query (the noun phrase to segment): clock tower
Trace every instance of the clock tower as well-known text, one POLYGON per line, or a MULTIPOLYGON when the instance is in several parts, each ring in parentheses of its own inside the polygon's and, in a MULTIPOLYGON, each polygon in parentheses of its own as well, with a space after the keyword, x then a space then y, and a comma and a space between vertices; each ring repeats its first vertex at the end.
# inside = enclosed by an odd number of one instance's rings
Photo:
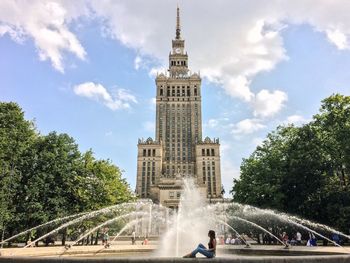
POLYGON ((157 74, 155 81, 156 87, 156 124, 155 139, 139 139, 138 146, 137 171, 136 193, 141 198, 150 198, 155 202, 175 209, 179 202, 182 190, 183 177, 189 177, 193 178, 202 195, 212 202, 222 201, 221 186, 220 153, 219 139, 202 138, 201 84, 201 78, 199 73, 190 73, 188 66, 188 55, 185 49, 185 41, 181 36, 179 7, 177 10, 175 39, 172 40, 172 48, 169 54, 169 66, 167 72, 157 74))
POLYGON ((188 56, 184 49, 185 40, 181 39, 180 17, 179 13, 179 9, 177 6, 176 32, 176 36, 174 40, 172 40, 172 50, 170 54, 169 55, 169 72, 171 76, 176 78, 185 76, 188 72, 188 56))

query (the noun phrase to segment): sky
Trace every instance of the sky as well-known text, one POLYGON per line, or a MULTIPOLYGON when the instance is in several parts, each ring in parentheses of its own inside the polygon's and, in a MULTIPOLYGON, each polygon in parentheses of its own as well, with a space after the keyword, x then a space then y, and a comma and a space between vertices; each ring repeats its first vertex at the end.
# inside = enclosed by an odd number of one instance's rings
POLYGON ((75 139, 82 151, 92 149, 97 158, 109 159, 121 168, 131 187, 135 189, 136 173, 137 145, 138 138, 155 137, 155 75, 166 70, 171 41, 175 36, 176 6, 180 6, 181 32, 189 57, 189 67, 194 72, 200 72, 202 79, 202 102, 203 136, 220 137, 222 181, 227 195, 233 184, 233 178, 238 178, 242 158, 247 158, 269 133, 279 125, 292 123, 298 125, 309 122, 320 106, 321 100, 335 93, 350 95, 350 1, 346 0, 219 0, 214 2, 207 0, 150 0, 146 1, 136 0, 60 0, 0 0, 0 101, 15 101, 24 109, 26 118, 34 121, 40 134, 46 134, 52 131, 67 133, 75 139))

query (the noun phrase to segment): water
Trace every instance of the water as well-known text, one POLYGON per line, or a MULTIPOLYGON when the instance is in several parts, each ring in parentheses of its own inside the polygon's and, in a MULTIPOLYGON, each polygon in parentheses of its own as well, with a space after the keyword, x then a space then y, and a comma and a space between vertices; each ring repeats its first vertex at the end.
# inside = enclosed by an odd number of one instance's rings
POLYGON ((185 178, 183 182, 183 190, 177 211, 155 204, 148 200, 142 200, 135 202, 116 205, 90 212, 86 212, 55 219, 48 222, 22 232, 6 239, 3 243, 10 241, 33 230, 49 227, 49 231, 26 246, 27 247, 50 236, 56 235, 61 229, 79 229, 80 224, 88 220, 91 227, 75 241, 74 246, 88 236, 95 233, 103 227, 111 227, 115 233, 112 242, 122 234, 130 236, 134 230, 137 237, 154 237, 160 240, 156 256, 165 257, 178 257, 190 252, 200 243, 206 244, 209 240, 207 234, 209 230, 214 230, 219 237, 236 236, 249 246, 245 239, 253 232, 266 233, 272 237, 281 244, 281 248, 287 245, 280 238, 276 229, 282 229, 287 226, 292 227, 294 232, 303 232, 305 237, 309 232, 338 246, 323 233, 337 233, 342 237, 350 239, 350 236, 328 226, 283 213, 267 209, 262 209, 237 203, 228 203, 208 204, 206 199, 196 187, 192 178, 185 178), (106 219, 101 222, 101 216, 106 219))

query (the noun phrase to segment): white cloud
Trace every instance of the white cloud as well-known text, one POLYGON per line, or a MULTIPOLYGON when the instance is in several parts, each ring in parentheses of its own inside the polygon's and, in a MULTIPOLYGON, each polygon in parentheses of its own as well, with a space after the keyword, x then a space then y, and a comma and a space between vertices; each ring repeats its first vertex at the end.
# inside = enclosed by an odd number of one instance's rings
POLYGON ((167 73, 167 69, 163 66, 158 66, 160 67, 152 67, 149 71, 148 75, 152 78, 155 78, 157 75, 162 73, 165 74, 167 73))
POLYGON ((341 50, 350 48, 349 47, 349 45, 348 40, 346 35, 338 29, 334 30, 326 30, 326 33, 328 38, 331 42, 337 46, 337 48, 341 50))
MULTIPOLYGON (((257 8, 251 12, 235 13, 240 9, 235 7, 236 4, 229 1, 222 3, 219 8, 211 8, 212 3, 208 1, 201 1, 199 10, 197 1, 180 2, 181 9, 181 17, 183 28, 183 36, 188 44, 186 48, 190 57, 190 65, 193 70, 201 70, 201 75, 214 82, 219 83, 230 96, 249 102, 254 101, 254 94, 250 89, 250 83, 254 76, 260 72, 273 69, 277 63, 287 58, 280 33, 282 27, 279 22, 269 18, 271 14, 262 12, 257 8), (198 28, 206 28, 206 34, 198 34, 198 28), (188 10, 197 10, 197 12, 191 12, 188 10)), ((118 39, 125 45, 138 51, 139 55, 135 59, 135 68, 139 68, 143 56, 157 57, 163 66, 150 68, 150 74, 153 78, 157 72, 164 72, 164 67, 167 63, 167 55, 170 49, 171 41, 175 34, 174 30, 175 16, 175 5, 172 10, 170 1, 151 1, 146 3, 141 1, 134 2, 94 1, 92 5, 98 15, 105 18, 111 37, 118 39)), ((260 7, 264 6, 257 2, 260 7)))
POLYGON ((134 95, 130 94, 128 90, 124 89, 118 89, 116 92, 116 98, 117 98, 121 101, 137 103, 136 97, 134 95))
MULTIPOLYGON (((257 116, 267 117, 276 114, 281 108, 287 97, 275 91, 269 91, 277 101, 276 107, 271 106, 271 96, 263 97, 261 93, 252 91, 250 85, 257 74, 274 69, 278 63, 288 59, 281 34, 282 30, 290 24, 309 24, 315 29, 324 33, 326 37, 340 49, 349 48, 348 41, 350 33, 350 4, 345 0, 336 2, 324 0, 316 2, 311 0, 281 1, 270 1, 252 0, 243 4, 238 1, 222 1, 216 8, 212 8, 212 1, 180 1, 182 30, 190 60, 190 66, 192 70, 201 70, 201 75, 216 83, 220 84, 228 95, 250 103, 257 116), (199 33, 201 28, 205 28, 205 33, 199 33)), ((158 58, 162 65, 167 66, 167 56, 171 44, 170 40, 174 37, 175 5, 171 0, 159 1, 151 0, 146 2, 140 1, 93 1, 93 7, 99 16, 104 17, 110 30, 110 35, 119 40, 125 45, 138 51, 141 57, 145 55, 158 58)), ((152 76, 161 70, 152 67, 150 71, 152 76)))
POLYGON ((113 97, 110 92, 108 92, 106 88, 100 84, 91 82, 86 82, 81 84, 80 84, 73 87, 74 93, 77 95, 91 99, 102 103, 106 106, 112 110, 114 110, 130 108, 130 102, 137 103, 136 98, 125 89, 120 89, 116 91, 113 97))
POLYGON ((8 25, 0 24, 0 37, 6 34, 8 34, 11 38, 13 40, 18 43, 23 43, 24 41, 24 32, 20 29, 16 29, 8 25))
POLYGON ((136 56, 134 60, 134 68, 137 70, 141 67, 142 63, 142 58, 140 56, 136 56))
POLYGON ((254 97, 254 93, 251 92, 249 85, 250 85, 250 81, 248 80, 246 76, 244 76, 240 75, 240 76, 228 78, 226 82, 224 83, 223 87, 227 94, 233 97, 236 97, 246 102, 251 102, 254 97))
POLYGON ((310 121, 310 120, 303 117, 304 116, 299 115, 295 114, 297 115, 292 115, 288 116, 286 120, 282 122, 286 124, 291 124, 300 125, 304 124, 310 121))
POLYGON ((246 134, 250 134, 260 130, 266 128, 266 126, 260 122, 262 121, 258 119, 245 119, 233 125, 232 134, 239 135, 246 134))
MULTIPOLYGON (((278 63, 288 59, 281 32, 289 24, 309 24, 316 30, 321 32, 339 49, 350 49, 349 41, 350 31, 350 3, 346 0, 320 0, 316 2, 312 0, 279 1, 253 0, 242 3, 238 1, 223 1, 213 9, 212 1, 206 0, 182 1, 178 2, 181 8, 182 35, 186 41, 186 46, 190 59, 190 67, 194 70, 201 70, 201 75, 214 82, 220 84, 229 95, 249 103, 253 103, 260 91, 252 92, 250 85, 257 74, 274 69, 278 63)), ((25 36, 33 39, 42 60, 49 60, 57 70, 64 72, 64 53, 69 52, 81 59, 86 58, 86 52, 77 37, 69 28, 73 22, 82 17, 93 19, 101 18, 105 35, 118 40, 127 47, 134 49, 137 53, 134 63, 135 69, 145 66, 150 67, 150 75, 154 76, 158 72, 163 71, 167 64, 167 55, 170 49, 171 41, 175 34, 175 4, 172 0, 126 1, 96 0, 87 1, 81 0, 72 1, 62 0, 42 1, 38 0, 26 1, 1 0, 0 5, 0 35, 8 34, 17 42, 25 36), (144 64, 146 58, 156 59, 158 63, 144 64)), ((269 104, 269 97, 258 98, 262 104, 269 104)), ((276 107, 271 115, 282 108, 276 107)), ((265 116, 265 112, 261 114, 256 109, 257 115, 265 116)))
MULTIPOLYGON (((61 1, 42 1, 38 0, 28 1, 5 1, 0 1, 0 36, 8 33, 12 39, 18 42, 19 40, 23 41, 25 37, 32 38, 37 48, 40 60, 50 60, 53 67, 60 72, 64 72, 62 52, 69 52, 84 60, 86 56, 86 52, 75 35, 68 29, 68 23, 73 19, 75 15, 80 16, 86 9, 82 9, 76 14, 75 7, 67 2, 61 1)), ((76 2, 77 5, 81 5, 80 2, 76 2)))
POLYGON ((203 126, 205 130, 206 128, 210 129, 214 129, 227 130, 225 129, 230 128, 229 119, 230 118, 224 117, 221 117, 217 118, 213 118, 206 121, 203 126))
POLYGON ((264 89, 262 90, 256 94, 255 99, 253 103, 254 113, 255 116, 260 117, 267 117, 272 116, 278 112, 283 108, 284 104, 288 99, 288 97, 286 93, 282 91, 276 90, 272 92, 264 89))
POLYGON ((209 119, 206 125, 206 126, 210 128, 214 128, 218 126, 219 124, 219 120, 215 119, 209 119))

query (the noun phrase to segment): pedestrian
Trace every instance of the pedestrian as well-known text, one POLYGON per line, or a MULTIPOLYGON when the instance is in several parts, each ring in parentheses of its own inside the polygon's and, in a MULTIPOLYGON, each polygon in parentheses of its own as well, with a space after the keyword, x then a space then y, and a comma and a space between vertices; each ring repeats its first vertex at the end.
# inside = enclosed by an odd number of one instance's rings
POLYGON ((108 239, 109 240, 108 228, 105 228, 103 232, 102 241, 102 245, 106 246, 105 247, 105 248, 109 247, 108 239))
POLYGON ((147 245, 148 243, 148 239, 146 235, 142 243, 142 245, 147 245))
POLYGON ((296 239, 297 245, 301 245, 302 236, 300 232, 298 231, 296 234, 296 239))
POLYGON ((132 242, 132 245, 135 245, 136 243, 136 234, 134 230, 133 230, 131 238, 132 242))
POLYGON ((317 241, 315 235, 313 233, 309 232, 309 239, 307 243, 307 246, 317 246, 317 241))
POLYGON ((289 238, 286 232, 283 232, 282 235, 282 241, 287 245, 289 242, 289 238))
POLYGON ((332 240, 338 244, 340 244, 340 238, 338 234, 337 233, 333 233, 332 236, 332 240))

